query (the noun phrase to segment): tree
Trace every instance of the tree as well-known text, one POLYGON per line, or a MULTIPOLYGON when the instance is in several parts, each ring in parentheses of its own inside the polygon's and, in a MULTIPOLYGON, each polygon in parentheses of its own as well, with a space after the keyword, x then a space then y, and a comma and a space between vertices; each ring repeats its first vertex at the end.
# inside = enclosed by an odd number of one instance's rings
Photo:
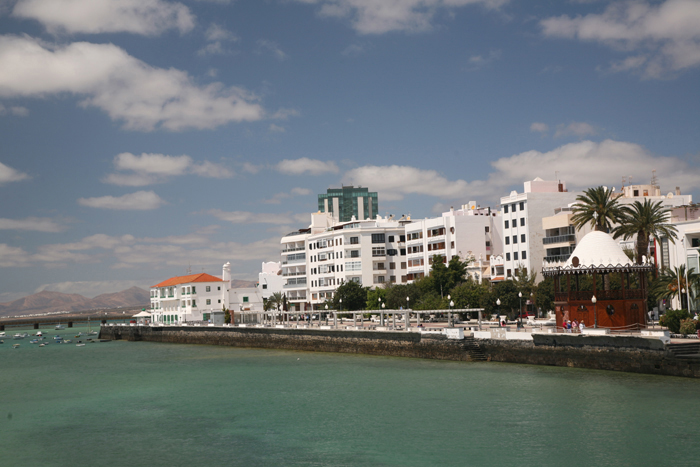
POLYGON ((518 308, 520 303, 520 299, 518 295, 518 288, 514 280, 506 280, 505 281, 499 282, 494 285, 492 292, 494 297, 493 301, 495 306, 496 299, 500 299, 501 303, 500 308, 501 314, 507 313, 512 317, 518 308))
POLYGON ((679 296, 681 303, 681 308, 687 309, 687 293, 688 289, 695 298, 695 291, 700 285, 700 276, 692 267, 686 272, 686 265, 683 264, 672 269, 664 269, 659 277, 652 285, 651 292, 660 299, 672 299, 679 296), (684 299, 686 303, 684 307, 684 299))
POLYGON ((357 282, 350 280, 337 287, 334 296, 329 306, 337 310, 346 310, 351 311, 364 310, 367 299, 367 289, 363 287, 357 282), (342 308, 341 306, 340 299, 342 299, 342 308))
POLYGON ((573 207, 573 214, 571 221, 577 230, 581 230, 586 224, 590 223, 593 228, 600 231, 609 232, 612 224, 617 223, 622 214, 621 207, 612 190, 608 190, 606 187, 600 186, 594 188, 590 188, 576 198, 576 202, 573 207))
POLYGON ((230 324, 231 322, 231 316, 230 311, 225 307, 227 306, 223 306, 224 316, 224 320, 225 324, 230 324))
POLYGON ((445 257, 442 255, 436 255, 432 257, 432 265, 430 275, 432 279, 435 292, 444 297, 454 287, 465 280, 467 267, 470 261, 462 261, 459 256, 453 256, 446 267, 445 262, 445 257))
POLYGON ((534 300, 535 306, 538 310, 540 309, 545 313, 554 310, 554 279, 551 277, 546 277, 545 279, 535 286, 534 293, 534 300))
POLYGON ((265 309, 273 309, 279 311, 283 304, 284 299, 283 298, 283 294, 280 292, 275 292, 269 296, 267 300, 267 303, 270 307, 265 309))
POLYGON ((647 255, 650 236, 660 242, 660 237, 667 237, 673 244, 677 234, 677 229, 672 225, 668 224, 670 210, 663 207, 662 201, 651 202, 646 198, 643 203, 636 201, 630 206, 623 206, 620 221, 620 225, 613 230, 614 238, 622 237, 628 239, 636 235, 636 264, 642 264, 642 257, 647 255))
POLYGON ((367 290, 365 308, 371 310, 377 310, 381 309, 381 304, 384 303, 386 308, 386 290, 386 289, 382 287, 377 287, 374 289, 367 290), (378 299, 381 298, 381 301, 378 299))
POLYGON ((417 304, 421 294, 416 284, 402 284, 398 285, 394 284, 390 284, 385 287, 386 308, 397 309, 402 308, 409 308, 417 304), (409 297, 408 302, 405 298, 409 297))

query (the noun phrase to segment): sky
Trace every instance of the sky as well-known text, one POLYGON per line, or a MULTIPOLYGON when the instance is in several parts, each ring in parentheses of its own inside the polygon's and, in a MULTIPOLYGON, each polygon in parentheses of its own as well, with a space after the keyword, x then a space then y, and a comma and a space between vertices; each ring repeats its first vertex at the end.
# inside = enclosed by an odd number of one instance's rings
POLYGON ((188 271, 221 274, 221 265, 230 260, 234 279, 256 280, 263 261, 279 261, 280 236, 306 226, 317 207, 317 194, 342 185, 361 185, 379 193, 379 213, 430 217, 473 200, 495 208, 501 198, 535 177, 565 180, 570 191, 601 185, 620 187, 623 176, 635 183, 649 183, 654 169, 664 194, 678 187, 698 201, 700 191, 700 1, 481 0, 0 0, 0 303, 45 290, 94 296, 135 286, 146 287, 188 271))

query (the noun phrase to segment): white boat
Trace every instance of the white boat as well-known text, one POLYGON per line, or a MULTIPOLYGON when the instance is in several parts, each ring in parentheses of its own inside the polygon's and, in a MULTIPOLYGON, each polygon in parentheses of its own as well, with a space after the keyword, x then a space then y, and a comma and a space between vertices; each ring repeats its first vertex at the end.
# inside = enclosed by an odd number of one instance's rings
POLYGON ((63 330, 66 328, 63 326, 59 323, 59 324, 55 326, 55 329, 58 330, 63 330))
POLYGON ((37 337, 42 337, 43 335, 44 334, 40 331, 39 330, 36 334, 37 337))
POLYGON ((99 333, 91 330, 90 319, 88 316, 88 331, 87 335, 96 335, 99 333))
POLYGON ((76 344, 76 346, 81 347, 86 345, 83 343, 78 343, 80 344, 76 344))
POLYGON ((0 338, 4 338, 6 337, 6 333, 7 332, 3 331, 1 332, 0 333, 0 338))
POLYGON ((20 346, 20 344, 13 344, 13 349, 19 348, 20 346))
POLYGON ((24 337, 24 335, 19 333, 16 333, 13 337, 13 339, 20 340, 18 339, 23 339, 24 337))

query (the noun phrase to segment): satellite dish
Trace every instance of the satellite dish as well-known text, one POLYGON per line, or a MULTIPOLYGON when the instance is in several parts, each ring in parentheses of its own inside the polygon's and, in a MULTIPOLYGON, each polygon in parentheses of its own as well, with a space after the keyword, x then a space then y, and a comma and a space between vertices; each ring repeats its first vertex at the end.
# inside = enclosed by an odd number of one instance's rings
POLYGON ((667 195, 667 198, 673 198, 674 194, 671 192, 670 191, 667 195))

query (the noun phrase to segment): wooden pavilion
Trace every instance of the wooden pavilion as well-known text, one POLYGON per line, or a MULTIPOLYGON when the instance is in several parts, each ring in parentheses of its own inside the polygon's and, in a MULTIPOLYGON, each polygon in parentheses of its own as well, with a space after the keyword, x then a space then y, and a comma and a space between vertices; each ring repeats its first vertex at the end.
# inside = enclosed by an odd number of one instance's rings
POLYGON ((647 312, 647 274, 654 267, 645 261, 639 265, 630 260, 619 245, 609 234, 599 231, 592 231, 584 237, 563 266, 545 263, 542 273, 546 277, 550 276, 554 278, 556 325, 560 328, 566 320, 584 322, 587 327, 609 328, 616 330, 633 330, 646 326, 647 312))

